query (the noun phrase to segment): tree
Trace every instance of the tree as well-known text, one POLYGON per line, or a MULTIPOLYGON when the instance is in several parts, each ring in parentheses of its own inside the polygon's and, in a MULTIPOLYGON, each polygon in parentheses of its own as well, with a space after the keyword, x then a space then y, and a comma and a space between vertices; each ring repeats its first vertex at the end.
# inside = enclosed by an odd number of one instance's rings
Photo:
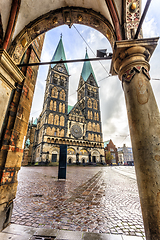
POLYGON ((105 155, 105 159, 106 163, 107 164, 111 165, 113 157, 110 151, 107 151, 105 155))

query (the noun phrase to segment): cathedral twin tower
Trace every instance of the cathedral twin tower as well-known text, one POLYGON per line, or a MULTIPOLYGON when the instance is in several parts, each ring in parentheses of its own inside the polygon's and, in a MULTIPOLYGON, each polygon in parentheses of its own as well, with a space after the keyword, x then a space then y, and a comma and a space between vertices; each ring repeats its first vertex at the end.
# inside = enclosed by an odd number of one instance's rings
MULTIPOLYGON (((46 160, 50 162, 57 162, 59 159, 60 144, 67 144, 67 163, 91 163, 102 162, 104 155, 101 121, 99 97, 99 88, 90 61, 84 62, 78 86, 78 96, 77 103, 73 106, 68 105, 69 72, 69 71, 66 63, 51 64, 49 70, 47 78, 46 85, 43 107, 43 109, 37 123, 37 129, 35 133, 34 146, 32 159, 36 162, 45 162, 46 160)), ((53 56, 52 61, 66 60, 62 39, 61 37, 55 52, 53 56)), ((85 58, 88 59, 88 55, 86 50, 85 58)))

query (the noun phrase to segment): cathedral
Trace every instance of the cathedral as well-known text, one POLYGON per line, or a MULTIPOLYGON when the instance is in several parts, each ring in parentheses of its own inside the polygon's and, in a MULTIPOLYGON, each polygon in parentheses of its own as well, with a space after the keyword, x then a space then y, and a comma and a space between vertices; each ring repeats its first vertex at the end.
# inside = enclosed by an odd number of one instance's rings
MULTIPOLYGON (((49 68, 46 84, 43 108, 37 123, 37 127, 35 131, 34 142, 32 152, 32 163, 58 162, 59 160, 60 145, 65 144, 67 145, 67 163, 75 163, 80 164, 104 162, 104 149, 102 131, 101 117, 99 97, 99 89, 94 72, 91 65, 90 61, 84 62, 78 86, 77 95, 77 103, 73 106, 68 105, 69 73, 68 67, 66 63, 51 64, 49 68)), ((61 37, 55 52, 53 56, 52 61, 66 60, 62 37, 61 37)), ((85 60, 89 58, 86 50, 85 60)))

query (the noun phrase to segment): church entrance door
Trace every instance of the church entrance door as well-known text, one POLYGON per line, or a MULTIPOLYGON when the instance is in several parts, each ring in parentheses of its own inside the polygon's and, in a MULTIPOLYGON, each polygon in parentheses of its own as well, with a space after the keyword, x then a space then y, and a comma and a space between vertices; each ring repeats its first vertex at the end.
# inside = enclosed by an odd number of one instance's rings
POLYGON ((96 163, 96 156, 92 156, 92 162, 95 163, 96 163))
POLYGON ((57 162, 57 154, 52 154, 52 162, 57 162))

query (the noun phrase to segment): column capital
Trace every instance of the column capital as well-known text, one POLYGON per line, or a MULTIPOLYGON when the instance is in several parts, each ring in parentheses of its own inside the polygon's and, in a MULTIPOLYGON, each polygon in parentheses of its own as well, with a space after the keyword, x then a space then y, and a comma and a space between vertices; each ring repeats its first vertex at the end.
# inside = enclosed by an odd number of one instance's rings
POLYGON ((133 77, 134 76, 136 71, 140 72, 142 70, 145 75, 146 75, 148 79, 150 79, 149 74, 148 72, 150 68, 148 63, 157 45, 159 39, 158 37, 156 38, 141 39, 133 40, 127 40, 119 41, 115 42, 113 53, 113 55, 110 72, 114 75, 118 75, 121 81, 123 76, 124 80, 130 82, 133 77))

